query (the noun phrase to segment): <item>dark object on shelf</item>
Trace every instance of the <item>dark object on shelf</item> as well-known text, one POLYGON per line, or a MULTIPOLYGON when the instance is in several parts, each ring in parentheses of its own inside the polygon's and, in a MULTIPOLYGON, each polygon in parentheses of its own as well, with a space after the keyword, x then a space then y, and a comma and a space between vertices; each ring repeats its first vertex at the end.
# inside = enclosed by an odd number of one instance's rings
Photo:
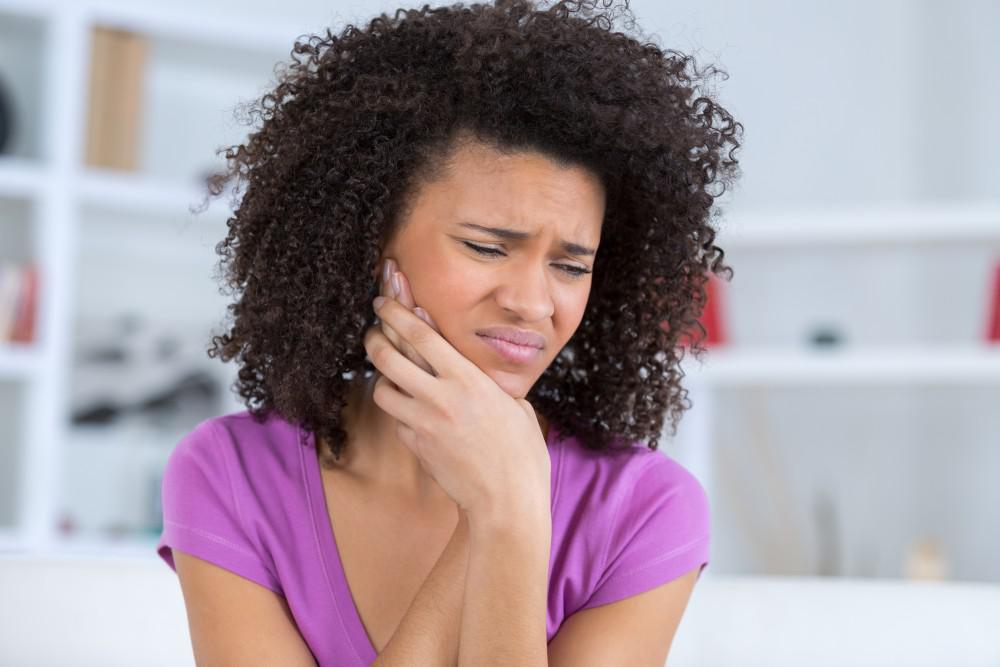
POLYGON ((815 327, 808 338, 812 346, 817 347, 835 347, 843 344, 843 338, 841 332, 834 326, 830 325, 815 327))
MULTIPOLYGON (((153 417, 158 413, 170 413, 183 410, 188 402, 210 406, 214 406, 220 391, 217 380, 206 372, 196 372, 182 378, 174 385, 166 388, 150 396, 139 398, 132 402, 116 404, 105 402, 93 404, 84 409, 74 412, 72 419, 74 424, 109 424, 130 413, 143 413, 153 417)), ((215 408, 208 408, 210 412, 215 408)))
POLYGON ((220 381, 209 372, 201 359, 203 335, 183 327, 176 329, 148 321, 138 314, 125 312, 112 319, 80 324, 77 331, 72 396, 72 420, 74 424, 107 425, 127 417, 138 417, 151 422, 190 421, 217 413, 222 392, 220 381))
POLYGON ((9 94, 1 77, 0 80, 0 154, 4 153, 9 139, 12 134, 13 120, 13 109, 9 94))

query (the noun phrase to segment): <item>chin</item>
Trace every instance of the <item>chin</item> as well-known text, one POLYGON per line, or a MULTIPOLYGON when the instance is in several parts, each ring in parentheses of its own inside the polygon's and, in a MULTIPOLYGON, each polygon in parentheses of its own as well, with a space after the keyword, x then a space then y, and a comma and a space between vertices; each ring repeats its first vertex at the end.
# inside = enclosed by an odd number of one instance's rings
POLYGON ((495 382, 502 390, 513 398, 524 399, 541 374, 535 374, 533 366, 523 366, 521 371, 503 369, 492 360, 482 362, 467 355, 469 359, 495 382))
POLYGON ((530 389, 534 381, 529 382, 525 376, 509 372, 492 370, 487 370, 486 372, 503 391, 513 398, 520 399, 525 398, 530 389))

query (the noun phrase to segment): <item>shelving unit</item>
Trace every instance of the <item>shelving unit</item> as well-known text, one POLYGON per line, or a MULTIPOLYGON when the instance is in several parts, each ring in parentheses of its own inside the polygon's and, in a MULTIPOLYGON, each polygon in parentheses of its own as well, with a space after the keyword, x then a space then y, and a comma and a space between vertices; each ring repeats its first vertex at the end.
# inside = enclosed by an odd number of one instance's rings
POLYGON ((985 341, 991 275, 1000 259, 1000 202, 955 203, 831 210, 781 210, 736 214, 721 221, 718 241, 735 273, 733 283, 723 283, 723 317, 732 341, 710 349, 702 362, 686 356, 683 365, 693 407, 679 426, 677 438, 660 442, 666 451, 692 470, 709 492, 716 520, 716 567, 754 574, 817 574, 900 577, 915 542, 932 537, 958 579, 1000 581, 1000 540, 984 527, 1000 522, 990 471, 1000 469, 994 453, 1000 426, 1000 344, 985 341), (818 331, 833 332, 837 339, 829 348, 809 342, 818 331))
MULTIPOLYGON (((128 311, 145 315, 154 323, 172 316, 178 330, 198 331, 205 341, 223 317, 222 301, 211 275, 215 267, 214 245, 224 234, 229 211, 225 195, 196 217, 188 208, 201 204, 204 174, 225 166, 216 149, 239 142, 248 129, 235 122, 232 111, 239 102, 255 99, 272 84, 275 63, 287 61, 294 40, 309 26, 249 21, 245 17, 104 2, 0 0, 0 76, 14 98, 16 132, 10 151, 0 156, 0 260, 35 261, 41 277, 35 340, 31 345, 0 343, 0 550, 69 554, 93 552, 151 557, 157 532, 147 523, 152 509, 147 491, 185 425, 157 428, 126 417, 109 430, 72 424, 80 328, 128 311), (142 33, 150 45, 144 80, 139 170, 128 173, 85 166, 84 159, 91 29, 100 26, 142 33), (66 533, 58 526, 67 511, 79 512, 76 531, 66 533)), ((235 377, 235 371, 206 358, 204 367, 225 390, 235 377)), ((224 390, 218 409, 228 411, 243 407, 224 390)))

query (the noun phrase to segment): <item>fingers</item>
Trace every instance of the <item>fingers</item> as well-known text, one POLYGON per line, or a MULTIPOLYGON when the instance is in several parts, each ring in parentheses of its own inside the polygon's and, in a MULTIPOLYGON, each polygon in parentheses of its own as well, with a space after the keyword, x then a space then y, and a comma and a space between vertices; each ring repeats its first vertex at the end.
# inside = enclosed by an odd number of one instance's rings
MULTIPOLYGON (((380 273, 379 290, 379 295, 385 297, 390 298, 394 297, 394 292, 391 279, 392 274, 395 269, 395 263, 391 260, 387 259, 383 261, 380 273)), ((406 355, 405 345, 397 334, 390 325, 386 323, 376 316, 377 323, 383 333, 389 341, 406 355)), ((392 382, 387 377, 387 381, 392 382)), ((393 388, 397 388, 393 383, 393 388)))
MULTIPOLYGON (((398 267, 394 260, 387 258, 382 265, 380 295, 394 299, 412 311, 416 306, 408 281, 398 267)), ((417 353, 413 346, 406 342, 393 327, 382 320, 381 323, 383 332, 402 354, 419 366, 423 371, 435 376, 436 374, 432 366, 417 353)), ((432 320, 427 316, 424 320, 433 327, 432 320)))
MULTIPOLYGON (((463 376, 467 373, 478 371, 477 367, 457 350, 441 335, 411 310, 393 299, 385 299, 375 310, 383 322, 388 322, 404 341, 414 348, 416 354, 428 362, 436 371, 437 376, 463 376)), ((400 384, 401 380, 389 375, 404 390, 410 391, 409 387, 400 384)))
MULTIPOLYGON (((373 326, 366 331, 363 341, 366 352, 374 365, 384 379, 391 387, 410 399, 416 397, 422 400, 434 399, 436 384, 439 380, 418 367, 415 363, 401 352, 396 345, 392 343, 381 329, 373 326)), ((392 300, 386 300, 391 304, 427 330, 425 324, 413 315, 412 311, 392 300)))
POLYGON ((441 333, 436 324, 430 316, 425 310, 418 306, 413 311, 439 333, 441 333))
POLYGON ((400 292, 398 298, 399 301, 411 309, 420 317, 439 333, 440 331, 428 313, 423 309, 416 305, 408 280, 400 270, 396 272, 400 285, 400 292))

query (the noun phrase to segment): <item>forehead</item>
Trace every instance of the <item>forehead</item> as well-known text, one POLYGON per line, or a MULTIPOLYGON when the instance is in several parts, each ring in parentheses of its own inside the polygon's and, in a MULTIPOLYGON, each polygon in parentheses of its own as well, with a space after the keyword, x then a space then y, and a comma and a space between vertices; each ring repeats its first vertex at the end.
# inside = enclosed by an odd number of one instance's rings
POLYGON ((437 221, 444 223, 465 222, 488 226, 520 230, 532 236, 559 235, 567 240, 593 246, 599 241, 605 206, 605 192, 600 177, 584 166, 559 164, 540 152, 528 151, 506 154, 480 143, 466 142, 459 145, 449 157, 443 177, 425 188, 426 204, 437 210, 437 221))

